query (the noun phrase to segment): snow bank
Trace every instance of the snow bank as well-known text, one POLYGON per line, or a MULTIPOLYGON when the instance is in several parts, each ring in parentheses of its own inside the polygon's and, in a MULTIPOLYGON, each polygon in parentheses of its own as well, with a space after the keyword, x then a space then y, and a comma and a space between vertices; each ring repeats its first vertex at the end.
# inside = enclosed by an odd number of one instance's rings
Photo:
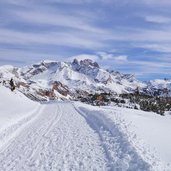
MULTIPOLYGON (((80 103, 78 103, 75 105, 85 113, 97 118, 101 117, 106 126, 109 127, 112 125, 116 125, 121 132, 127 136, 128 142, 132 144, 132 146, 136 149, 137 153, 141 156, 143 160, 150 164, 155 171, 159 171, 163 170, 170 171, 171 169, 171 139, 170 135, 171 125, 171 115, 162 116, 151 112, 145 112, 137 110, 115 107, 95 107, 80 103)), ((116 130, 113 134, 117 134, 116 130)), ((125 144, 125 149, 128 146, 125 144)), ((96 122, 97 120, 93 121, 96 122)))
POLYGON ((146 146, 150 149, 150 150, 154 152, 154 156, 161 160, 164 166, 169 166, 170 170, 171 168, 171 139, 170 135, 171 125, 171 117, 170 115, 164 116, 158 115, 154 113, 150 112, 146 112, 134 110, 126 109, 119 109, 118 107, 117 111, 121 112, 124 119, 126 123, 131 123, 129 127, 129 132, 134 132, 139 139, 144 141, 144 144, 140 144, 146 146))
POLYGON ((11 90, 1 85, 0 86, 0 124, 0 134, 3 129, 4 129, 24 118, 28 116, 32 113, 32 111, 36 110, 37 107, 38 109, 39 104, 30 100, 18 91, 11 92, 11 90))

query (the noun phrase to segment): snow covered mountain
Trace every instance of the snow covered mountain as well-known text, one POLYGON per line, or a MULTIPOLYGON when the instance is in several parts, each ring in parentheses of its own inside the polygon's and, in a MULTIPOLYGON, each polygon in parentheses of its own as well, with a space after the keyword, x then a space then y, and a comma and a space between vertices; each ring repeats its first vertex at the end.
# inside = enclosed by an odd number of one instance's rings
POLYGON ((155 79, 157 80, 152 80, 148 82, 147 81, 147 86, 150 91, 151 89, 151 92, 156 93, 161 96, 169 96, 170 98, 171 94, 171 81, 170 79, 166 79, 160 80, 162 79, 155 79))
POLYGON ((45 61, 35 64, 21 68, 17 68, 12 66, 4 66, 0 67, 0 76, 1 80, 9 80, 10 78, 14 78, 18 89, 22 92, 29 97, 38 99, 42 100, 42 99, 46 100, 48 96, 48 98, 56 99, 63 98, 74 98, 75 96, 99 92, 100 93, 110 93, 117 94, 134 92, 138 88, 142 91, 148 94, 153 94, 157 90, 166 88, 170 89, 171 85, 171 81, 167 80, 159 81, 159 80, 146 83, 140 81, 135 78, 134 75, 127 74, 123 74, 119 72, 106 70, 102 68, 95 62, 90 59, 79 60, 75 59, 71 62, 45 61))
POLYGON ((83 95, 87 93, 100 92, 121 93, 134 91, 139 86, 140 90, 149 92, 154 89, 159 90, 169 88, 169 80, 159 81, 159 80, 143 83, 137 80, 131 75, 127 75, 112 71, 108 71, 100 68, 98 64, 90 60, 85 60, 81 61, 75 60, 71 62, 44 61, 34 65, 22 68, 18 68, 11 66, 4 66, 0 67, 0 95, 1 99, 0 104, 0 170, 7 171, 15 171, 22 170, 26 171, 35 170, 50 170, 54 171, 59 170, 83 170, 87 171, 92 170, 106 171, 110 170, 127 171, 171 171, 171 139, 167 133, 171 128, 171 116, 168 112, 165 116, 157 115, 152 112, 148 112, 109 105, 99 107, 73 101, 65 101, 61 102, 55 101, 51 101, 44 103, 35 102, 25 97, 23 94, 34 100, 47 100, 51 98, 58 99, 64 98, 66 99, 73 98, 77 95, 83 95), (16 85, 16 90, 11 92, 8 81, 13 78, 16 85))
POLYGON ((171 119, 170 115, 164 116, 156 115, 151 112, 145 112, 132 109, 121 108, 109 106, 103 107, 92 106, 78 102, 58 102, 40 103, 31 101, 18 91, 11 92, 8 88, 0 85, 0 96, 3 100, 0 101, 0 171, 19 171, 21 170, 28 171, 32 170, 41 171, 71 170, 78 171, 82 170, 87 171, 93 170, 104 171, 116 170, 121 171, 171 171, 171 139, 167 133, 171 128, 171 119))
POLYGON ((69 87, 71 91, 77 90, 90 92, 99 91, 112 91, 116 93, 120 93, 127 92, 136 88, 138 84, 139 85, 142 86, 142 84, 135 79, 134 76, 130 75, 125 75, 115 72, 110 72, 100 68, 98 64, 89 59, 79 61, 76 59, 72 62, 62 62, 48 61, 44 61, 38 64, 34 65, 30 67, 22 68, 20 71, 21 75, 23 75, 26 80, 36 81, 34 82, 40 83, 46 87, 51 86, 54 81, 59 81, 63 84, 68 86, 69 87))

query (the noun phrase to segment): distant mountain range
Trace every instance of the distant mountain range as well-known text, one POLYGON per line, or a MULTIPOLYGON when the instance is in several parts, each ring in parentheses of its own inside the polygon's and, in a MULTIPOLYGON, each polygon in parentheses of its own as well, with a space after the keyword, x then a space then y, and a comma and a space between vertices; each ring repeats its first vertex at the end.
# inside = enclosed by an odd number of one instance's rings
POLYGON ((5 79, 6 83, 13 77, 17 89, 30 98, 34 100, 60 99, 75 99, 79 96, 98 93, 108 93, 119 94, 132 93, 138 90, 139 91, 149 95, 156 95, 156 94, 161 96, 166 95, 170 96, 171 84, 171 80, 157 80, 145 82, 140 81, 136 79, 134 75, 127 74, 123 74, 119 72, 106 70, 102 68, 95 62, 89 59, 79 60, 75 59, 71 62, 45 61, 28 66, 20 68, 5 65, 0 67, 0 78, 1 82, 5 79))

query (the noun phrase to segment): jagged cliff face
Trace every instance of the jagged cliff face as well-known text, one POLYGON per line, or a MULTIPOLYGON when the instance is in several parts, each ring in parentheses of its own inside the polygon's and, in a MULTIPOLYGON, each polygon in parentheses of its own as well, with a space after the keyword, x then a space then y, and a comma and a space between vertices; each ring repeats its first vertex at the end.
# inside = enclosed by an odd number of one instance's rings
MULTIPOLYGON (((103 69, 95 62, 89 59, 81 60, 74 59, 73 62, 42 61, 42 62, 21 68, 15 68, 12 66, 4 66, 0 67, 0 79, 3 80, 3 79, 8 80, 12 77, 15 81, 18 89, 26 95, 35 99, 42 100, 46 100, 48 96, 50 99, 71 98, 71 99, 81 95, 82 96, 86 94, 100 92, 107 93, 111 92, 114 94, 129 93, 135 91, 137 87, 141 90, 152 91, 153 84, 157 85, 157 83, 155 82, 144 83, 136 79, 133 75, 127 74, 122 74, 118 72, 114 71, 110 71, 103 69)), ((167 85, 167 87, 171 87, 170 81, 167 85)))

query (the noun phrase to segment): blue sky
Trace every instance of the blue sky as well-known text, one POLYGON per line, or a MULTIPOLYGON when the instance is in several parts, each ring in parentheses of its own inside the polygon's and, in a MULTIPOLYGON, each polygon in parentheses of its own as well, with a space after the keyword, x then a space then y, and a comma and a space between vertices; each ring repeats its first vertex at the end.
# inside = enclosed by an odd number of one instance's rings
POLYGON ((58 60, 70 60, 75 56, 81 58, 90 58, 97 61, 102 67, 120 71, 124 73, 131 73, 136 75, 140 79, 144 80, 160 78, 171 77, 171 0, 29 0, 0 0, 0 65, 9 64, 19 66, 28 65, 45 59, 58 60))

